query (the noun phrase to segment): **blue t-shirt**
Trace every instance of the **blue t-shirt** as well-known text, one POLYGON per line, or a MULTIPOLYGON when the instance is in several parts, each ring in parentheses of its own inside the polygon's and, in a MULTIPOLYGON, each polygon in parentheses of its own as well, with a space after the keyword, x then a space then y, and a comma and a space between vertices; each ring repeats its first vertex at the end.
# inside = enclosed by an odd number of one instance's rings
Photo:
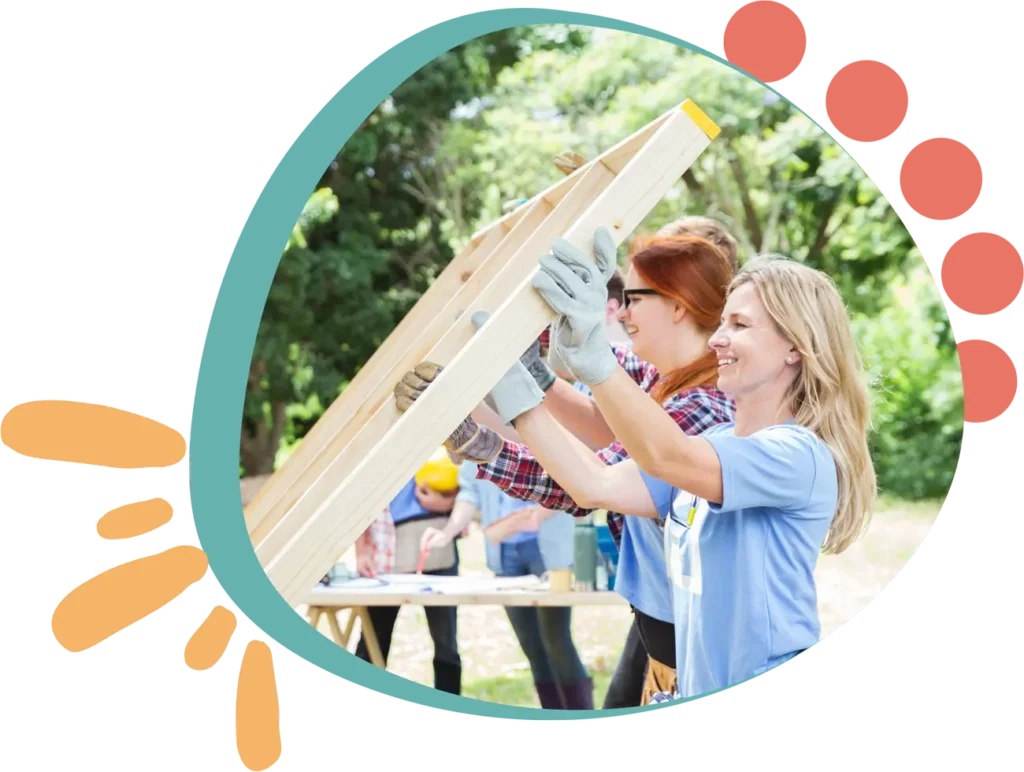
MULTIPOLYGON (((531 501, 516 499, 507 494, 490 481, 476 479, 476 466, 471 463, 462 463, 459 469, 459 482, 460 488, 456 501, 467 501, 481 511, 481 523, 484 528, 517 511, 535 505, 531 501)), ((515 544, 537 539, 537 531, 520 531, 505 539, 502 543, 515 544)))
MULTIPOLYGON (((674 617, 671 586, 666 573, 663 530, 660 524, 651 518, 624 516, 622 520, 621 540, 615 578, 615 591, 641 612, 662 622, 673 623, 674 617)), ((573 388, 591 398, 592 393, 586 385, 578 381, 573 383, 573 388)))
POLYGON ((634 607, 648 616, 670 624, 674 621, 672 590, 667 575, 664 546, 664 535, 662 525, 652 518, 624 516, 615 580, 615 590, 634 607))
MULTIPOLYGON (((542 522, 539 531, 532 531, 516 534, 499 544, 494 544, 485 539, 486 558, 488 567, 496 574, 502 573, 503 569, 501 544, 520 543, 536 539, 546 569, 566 568, 572 566, 574 557, 573 540, 574 525, 572 516, 566 513, 556 513, 542 522)), ((536 506, 533 502, 513 498, 489 481, 476 478, 476 466, 467 460, 461 464, 459 471, 460 488, 456 501, 468 502, 480 511, 481 524, 485 527, 525 507, 536 506)))
POLYGON ((790 423, 769 427, 744 438, 735 436, 733 423, 722 423, 702 433, 718 454, 722 469, 723 503, 712 504, 643 474, 660 516, 666 519, 665 554, 673 590, 679 696, 686 698, 708 693, 754 677, 787 660, 817 642, 820 635, 814 569, 837 506, 838 490, 836 467, 830 451, 810 430, 790 423))

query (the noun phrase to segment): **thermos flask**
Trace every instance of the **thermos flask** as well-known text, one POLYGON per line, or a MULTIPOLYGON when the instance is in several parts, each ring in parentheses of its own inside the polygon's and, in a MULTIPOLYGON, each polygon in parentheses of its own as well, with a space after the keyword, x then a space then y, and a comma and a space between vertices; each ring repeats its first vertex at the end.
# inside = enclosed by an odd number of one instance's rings
POLYGON ((575 591, 594 591, 596 587, 597 557, 597 538, 596 529, 591 515, 576 520, 574 532, 575 560, 575 591))

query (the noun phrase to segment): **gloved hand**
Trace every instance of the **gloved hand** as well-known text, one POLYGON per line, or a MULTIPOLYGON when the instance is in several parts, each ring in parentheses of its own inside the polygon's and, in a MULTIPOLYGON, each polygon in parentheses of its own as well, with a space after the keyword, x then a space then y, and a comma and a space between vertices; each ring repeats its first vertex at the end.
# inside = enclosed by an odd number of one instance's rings
MULTIPOLYGON (((541 342, 538 338, 520 358, 520 361, 530 373, 541 390, 546 393, 559 377, 541 357, 541 342)), ((484 397, 484 402, 496 413, 500 413, 499 409, 493 399, 493 395, 490 393, 484 397)))
POLYGON ((532 285, 559 316, 552 326, 552 344, 577 379, 588 386, 599 384, 611 376, 618 364, 609 344, 605 319, 607 299, 607 284, 616 268, 616 248, 610 233, 603 227, 594 234, 594 261, 563 239, 557 239, 549 253, 540 257, 540 270, 535 274, 532 285))
MULTIPOLYGON (((476 464, 485 464, 496 458, 502 447, 504 440, 500 435, 486 427, 480 426, 472 417, 467 417, 451 434, 444 443, 450 457, 456 464, 466 460, 476 464)), ((411 371, 406 373, 395 387, 394 392, 399 412, 405 412, 426 389, 442 370, 441 366, 428 362, 422 362, 411 371)))
MULTIPOLYGON (((512 424, 518 416, 542 402, 545 397, 535 378, 521 361, 516 362, 487 395, 487 401, 506 424, 512 424)), ((492 460, 499 450, 503 441, 501 437, 468 416, 445 443, 451 454, 459 460, 468 459, 482 464, 492 460), (489 456, 482 460, 475 460, 481 454, 489 456)), ((411 372, 406 373, 396 386, 394 392, 398 409, 404 413, 443 369, 439 365, 423 361, 411 372)), ((490 314, 485 311, 478 311, 470 318, 477 331, 489 320, 490 314)))
MULTIPOLYGON (((521 357, 495 385, 488 395, 495 410, 506 424, 511 424, 523 413, 535 407, 543 401, 544 393, 539 384, 538 380, 524 364, 521 357)), ((490 319, 490 312, 478 311, 470 318, 477 331, 490 319)), ((531 350, 535 348, 537 363, 543 365, 539 357, 539 345, 536 341, 523 357, 530 355, 531 350)), ((550 373, 551 378, 548 387, 554 382, 554 374, 550 373)))
MULTIPOLYGON (((538 385, 545 393, 558 377, 540 357, 540 342, 538 339, 519 359, 533 376, 538 385)), ((494 413, 500 413, 491 393, 484 396, 484 402, 494 413)), ((466 309, 458 309, 455 314, 456 319, 460 318, 466 309)), ((479 329, 483 322, 474 325, 475 329, 479 329)), ((510 423, 505 420, 506 426, 510 423)))
POLYGON ((557 374, 541 359, 541 344, 539 339, 534 342, 520 358, 520 361, 533 377, 538 387, 546 393, 557 379, 557 374))

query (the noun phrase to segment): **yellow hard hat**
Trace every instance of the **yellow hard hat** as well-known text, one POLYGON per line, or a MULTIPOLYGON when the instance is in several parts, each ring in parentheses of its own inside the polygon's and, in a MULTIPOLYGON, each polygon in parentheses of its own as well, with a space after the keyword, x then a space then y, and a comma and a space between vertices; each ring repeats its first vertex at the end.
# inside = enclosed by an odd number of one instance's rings
POLYGON ((432 489, 441 492, 451 491, 458 487, 458 468, 450 459, 445 448, 440 447, 431 457, 417 472, 415 476, 416 485, 426 485, 432 489))

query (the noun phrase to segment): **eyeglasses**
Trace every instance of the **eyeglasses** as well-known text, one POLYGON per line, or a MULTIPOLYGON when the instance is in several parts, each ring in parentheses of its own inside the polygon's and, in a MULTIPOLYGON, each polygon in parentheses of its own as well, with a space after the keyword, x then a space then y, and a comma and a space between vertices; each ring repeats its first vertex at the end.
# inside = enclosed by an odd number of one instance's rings
POLYGON ((624 308, 628 309, 633 299, 632 296, 660 296, 661 293, 652 289, 630 289, 623 292, 624 300, 624 308))

